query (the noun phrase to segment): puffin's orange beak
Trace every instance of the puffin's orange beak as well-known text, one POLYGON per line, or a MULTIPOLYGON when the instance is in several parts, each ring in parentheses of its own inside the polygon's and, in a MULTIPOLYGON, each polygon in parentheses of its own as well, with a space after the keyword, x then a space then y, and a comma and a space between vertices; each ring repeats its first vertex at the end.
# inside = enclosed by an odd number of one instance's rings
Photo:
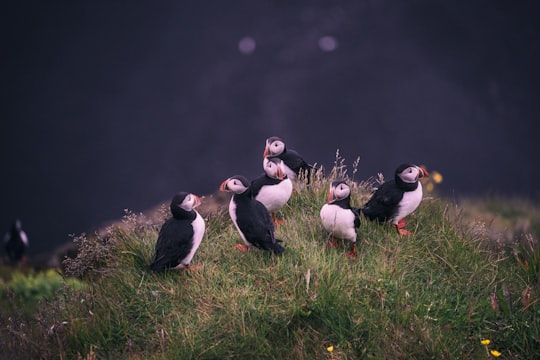
POLYGON ((228 192, 229 190, 228 186, 227 186, 229 179, 228 179, 224 181, 223 181, 220 186, 219 189, 221 191, 228 192))
POLYGON ((285 174, 283 168, 281 164, 279 164, 278 167, 277 173, 276 175, 279 180, 283 180, 285 178, 285 174))
POLYGON ((331 203, 335 201, 336 199, 334 193, 335 188, 333 187, 331 187, 327 200, 328 203, 331 203))
POLYGON ((424 169, 426 168, 422 166, 418 166, 418 168, 420 171, 419 178, 429 177, 429 173, 428 173, 427 169, 424 169))
POLYGON ((266 144, 265 148, 264 146, 263 158, 267 157, 268 155, 272 155, 272 152, 270 150, 270 145, 266 144))
POLYGON ((266 158, 270 153, 269 146, 270 145, 266 144, 263 154, 263 158, 266 158))
POLYGON ((194 208, 200 205, 201 205, 202 201, 200 197, 196 195, 192 194, 193 198, 194 196, 195 202, 193 206, 194 208))

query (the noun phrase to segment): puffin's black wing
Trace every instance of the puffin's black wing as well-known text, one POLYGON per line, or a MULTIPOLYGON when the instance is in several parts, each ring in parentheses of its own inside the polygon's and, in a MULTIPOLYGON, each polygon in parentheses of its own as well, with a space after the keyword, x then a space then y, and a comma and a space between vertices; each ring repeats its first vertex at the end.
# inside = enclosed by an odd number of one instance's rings
POLYGON ((266 185, 274 185, 279 183, 283 180, 277 179, 275 179, 270 177, 265 174, 262 174, 262 175, 252 181, 250 186, 252 195, 253 199, 254 198, 258 195, 262 187, 266 185))
POLYGON ((390 181, 383 183, 374 193, 368 202, 364 206, 362 209, 362 213, 370 220, 386 221, 394 216, 397 210, 399 203, 403 197, 403 191, 397 188, 394 180, 390 180, 390 181))
POLYGON ((154 260, 150 266, 151 270, 156 271, 162 271, 168 268, 176 267, 189 253, 193 245, 193 229, 190 220, 180 220, 172 218, 164 223, 161 229, 156 243, 154 260))
POLYGON ((351 207, 351 211, 352 211, 355 217, 354 218, 354 227, 357 228, 360 226, 360 222, 359 211, 361 209, 357 208, 351 207))
POLYGON ((297 174, 302 170, 306 171, 308 175, 313 167, 305 161, 300 154, 293 150, 287 150, 287 151, 279 155, 279 158, 292 170, 297 174))
POLYGON ((283 252, 285 250, 277 243, 280 241, 275 238, 274 231, 274 225, 270 216, 265 206, 255 199, 246 204, 248 206, 237 206, 237 224, 248 241, 254 246, 261 249, 273 251, 277 253, 283 252))

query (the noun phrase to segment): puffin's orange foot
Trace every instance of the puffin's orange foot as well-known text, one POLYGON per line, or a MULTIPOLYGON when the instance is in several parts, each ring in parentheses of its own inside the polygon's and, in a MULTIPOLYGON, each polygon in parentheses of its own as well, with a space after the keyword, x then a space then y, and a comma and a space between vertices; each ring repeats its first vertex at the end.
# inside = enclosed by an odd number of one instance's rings
POLYGON ((398 231, 399 235, 404 236, 411 236, 412 234, 413 233, 405 229, 398 229, 398 231))
POLYGON ((242 252, 249 252, 250 249, 251 248, 243 244, 237 244, 236 243, 235 248, 238 250, 242 252))
POLYGON ((347 251, 346 254, 350 259, 356 259, 357 255, 356 246, 356 244, 354 244, 351 250, 347 251))
POLYGON ((405 218, 403 218, 399 220, 397 226, 398 229, 402 229, 406 226, 407 222, 405 218))
POLYGON ((398 223, 398 225, 393 224, 392 226, 395 228, 400 236, 411 236, 412 234, 411 232, 403 228, 400 228, 398 223))
POLYGON ((286 221, 284 219, 280 219, 274 214, 276 213, 273 213, 271 214, 274 225, 281 225, 285 223, 286 221))
POLYGON ((328 249, 329 248, 338 248, 338 246, 339 246, 337 242, 333 237, 332 239, 328 241, 326 245, 328 249))
POLYGON ((191 271, 196 271, 201 269, 204 268, 204 264, 197 264, 195 265, 190 265, 186 267, 186 270, 191 271))

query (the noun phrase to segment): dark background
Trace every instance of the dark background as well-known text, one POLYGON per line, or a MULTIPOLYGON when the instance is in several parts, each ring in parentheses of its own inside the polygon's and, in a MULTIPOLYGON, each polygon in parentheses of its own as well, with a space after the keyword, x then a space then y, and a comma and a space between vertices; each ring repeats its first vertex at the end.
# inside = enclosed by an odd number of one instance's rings
POLYGON ((139 212, 170 199, 180 189, 201 195, 213 193, 224 179, 238 172, 252 178, 260 174, 265 137, 278 135, 308 160, 331 168, 337 148, 349 166, 358 155, 361 159, 356 179, 367 179, 381 172, 388 178, 400 162, 414 162, 442 172, 445 181, 437 189, 449 197, 499 195, 540 199, 537 133, 540 110, 540 15, 537 2, 477 1, 281 1, 159 1, 155 2, 113 1, 21 1, 2 5, 1 148, 0 226, 7 231, 13 218, 20 217, 31 241, 31 253, 40 253, 70 239, 68 234, 79 234, 123 215, 123 208, 139 212), (237 46, 244 36, 256 40, 255 52, 244 54, 237 46), (328 35, 338 43, 334 51, 321 51, 319 40, 328 35))

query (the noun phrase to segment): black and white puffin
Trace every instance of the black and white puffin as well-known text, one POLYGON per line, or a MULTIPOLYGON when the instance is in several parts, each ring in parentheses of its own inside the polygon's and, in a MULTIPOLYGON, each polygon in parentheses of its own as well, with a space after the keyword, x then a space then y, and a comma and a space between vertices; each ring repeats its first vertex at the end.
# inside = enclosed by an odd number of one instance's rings
POLYGON ((374 193, 362 209, 364 216, 371 220, 377 220, 381 222, 390 222, 397 230, 400 235, 411 235, 411 233, 405 229, 406 223, 405 217, 415 211, 422 200, 422 186, 419 179, 429 176, 428 172, 423 168, 413 164, 402 164, 396 168, 394 179, 383 183, 374 193))
POLYGON ((25 254, 28 248, 29 244, 27 235, 22 228, 22 224, 20 220, 16 219, 12 224, 10 231, 7 232, 4 237, 4 246, 9 260, 11 265, 15 265, 21 262, 25 262, 26 260, 25 254))
POLYGON ((284 164, 282 160, 278 158, 269 158, 264 164, 264 169, 265 173, 251 182, 251 186, 252 196, 263 204, 271 214, 274 224, 280 224, 285 221, 282 219, 278 219, 275 213, 285 205, 291 197, 293 189, 293 185, 292 182, 284 172, 284 164))
POLYGON ((170 206, 172 217, 167 220, 161 227, 155 248, 155 255, 152 263, 150 267, 152 271, 160 272, 166 269, 186 269, 184 268, 194 269, 201 266, 189 267, 190 263, 200 244, 204 235, 205 229, 205 223, 202 216, 194 209, 201 204, 200 198, 193 194, 185 192, 180 192, 173 197, 170 206))
POLYGON ((337 243, 335 242, 334 238, 344 239, 349 241, 350 249, 347 254, 350 258, 356 258, 356 241, 357 237, 356 228, 360 227, 360 222, 358 209, 351 207, 350 200, 351 190, 345 180, 335 180, 330 185, 327 203, 322 206, 320 213, 321 220, 324 227, 330 234, 332 238, 327 245, 329 247, 337 247, 337 243))
POLYGON ((237 244, 236 248, 242 251, 249 251, 252 246, 264 250, 271 251, 276 254, 284 253, 285 249, 279 244, 281 240, 275 238, 274 225, 267 209, 262 203, 253 198, 250 183, 244 176, 237 175, 229 178, 220 185, 220 190, 233 193, 229 206, 229 214, 245 245, 237 244))
POLYGON ((267 158, 276 157, 284 161, 285 171, 288 177, 293 181, 299 176, 302 170, 309 181, 310 176, 313 166, 308 164, 299 153, 291 149, 287 149, 284 141, 278 137, 274 136, 266 139, 266 143, 263 155, 263 168, 267 158))

